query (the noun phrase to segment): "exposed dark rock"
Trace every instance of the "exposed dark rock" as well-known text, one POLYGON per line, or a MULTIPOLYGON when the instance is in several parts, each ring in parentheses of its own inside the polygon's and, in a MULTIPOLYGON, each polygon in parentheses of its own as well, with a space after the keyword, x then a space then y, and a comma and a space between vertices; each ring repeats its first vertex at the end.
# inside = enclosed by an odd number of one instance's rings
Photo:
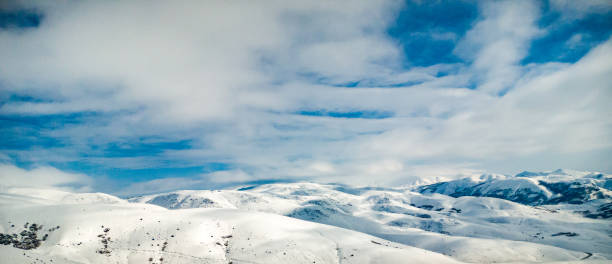
POLYGON ((607 219, 612 217, 612 202, 610 203, 603 204, 598 207, 595 212, 592 212, 588 210, 586 211, 580 212, 586 217, 596 219, 607 219))
POLYGON ((544 186, 552 192, 556 194, 560 194, 560 196, 549 200, 544 203, 549 204, 567 203, 574 204, 581 204, 587 201, 594 199, 601 199, 606 198, 602 191, 600 187, 594 185, 590 185, 575 183, 559 182, 561 183, 549 183, 542 181, 538 182, 544 186))
MULTIPOLYGON (((24 229, 18 233, 8 234, 4 234, 0 233, 0 245, 11 245, 16 248, 27 250, 34 249, 40 246, 42 242, 47 240, 49 234, 44 234, 40 240, 38 237, 38 232, 43 229, 43 226, 35 223, 30 224, 29 222, 24 225, 24 229)), ((11 225, 11 227, 15 228, 15 225, 11 225)), ((51 232, 55 230, 47 230, 51 232)))
POLYGON ((579 234, 572 232, 561 232, 553 234, 550 236, 564 236, 571 237, 578 236, 579 234))
POLYGON ((431 215, 427 214, 415 214, 414 216, 421 218, 431 218, 431 215))
POLYGON ((416 206, 419 208, 427 210, 431 210, 435 207, 432 205, 422 205, 420 206, 416 206))
POLYGON ((108 234, 110 230, 110 228, 104 228, 104 226, 102 226, 102 233, 96 236, 100 238, 100 242, 102 245, 102 247, 96 250, 97 253, 109 256, 112 252, 109 246, 110 242, 111 242, 111 238, 108 234))

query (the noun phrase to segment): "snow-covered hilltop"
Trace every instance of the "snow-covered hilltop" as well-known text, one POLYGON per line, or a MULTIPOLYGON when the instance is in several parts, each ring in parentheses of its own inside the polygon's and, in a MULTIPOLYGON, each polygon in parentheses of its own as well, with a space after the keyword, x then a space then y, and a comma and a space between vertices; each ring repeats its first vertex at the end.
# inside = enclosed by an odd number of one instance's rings
POLYGON ((419 187, 417 190, 422 193, 438 193, 448 195, 453 197, 470 196, 495 197, 523 204, 532 205, 567 203, 572 204, 581 204, 600 199, 610 199, 612 195, 612 176, 604 174, 562 170, 557 170, 550 172, 523 172, 513 176, 495 175, 487 174, 476 177, 464 178, 452 181, 438 183, 419 187))
POLYGON ((0 247, 0 254, 8 256, 12 263, 32 263, 36 258, 45 263, 96 263, 446 263, 461 262, 476 263, 509 262, 606 262, 612 259, 610 175, 558 170, 553 172, 533 173, 525 172, 514 176, 486 175, 421 186, 400 188, 358 188, 336 184, 292 183, 248 186, 231 190, 189 190, 134 197, 126 201, 106 194, 74 194, 56 191, 28 189, 9 189, 0 194, 0 230, 9 244, 0 247), (40 240, 38 247, 25 251, 9 245, 22 242, 30 236, 40 240), (48 231, 59 225, 60 229, 48 231))
POLYGON ((450 257, 437 253, 392 242, 358 232, 273 214, 227 209, 200 209, 170 210, 154 205, 118 202, 102 194, 74 194, 52 191, 36 190, 35 196, 31 196, 23 189, 0 194, 0 263, 7 263, 177 263, 388 263, 460 263, 450 257))
POLYGON ((454 197, 471 196, 499 198, 527 205, 562 205, 566 203, 566 207, 581 208, 584 216, 591 218, 612 218, 612 206, 610 202, 612 197, 612 176, 601 173, 560 170, 545 172, 531 172, 525 171, 514 176, 495 175, 487 174, 476 177, 472 177, 422 186, 415 189, 422 194, 436 193, 443 194, 454 197))

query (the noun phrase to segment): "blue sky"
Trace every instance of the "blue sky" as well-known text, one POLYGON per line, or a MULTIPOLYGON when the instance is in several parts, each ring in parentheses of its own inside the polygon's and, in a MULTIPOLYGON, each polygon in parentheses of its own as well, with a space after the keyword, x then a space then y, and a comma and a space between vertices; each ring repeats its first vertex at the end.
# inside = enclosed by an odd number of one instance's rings
POLYGON ((10 1, 0 5, 0 177, 6 186, 49 186, 127 194, 191 188, 216 188, 240 183, 303 180, 375 185, 393 185, 445 179, 487 172, 512 174, 525 170, 550 170, 558 168, 612 172, 612 106, 612 4, 608 1, 330 1, 236 2, 216 1, 175 3, 163 1, 70 2, 10 1))

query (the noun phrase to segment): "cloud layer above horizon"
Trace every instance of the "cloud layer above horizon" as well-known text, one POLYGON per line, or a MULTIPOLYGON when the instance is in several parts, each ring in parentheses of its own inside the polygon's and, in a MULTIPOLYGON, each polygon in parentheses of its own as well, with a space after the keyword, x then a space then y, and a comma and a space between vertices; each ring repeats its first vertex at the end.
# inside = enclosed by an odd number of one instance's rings
POLYGON ((610 172, 612 149, 612 4, 608 1, 547 1, 255 1, 60 1, 16 1, 0 5, 0 176, 15 172, 24 181, 47 170, 62 176, 48 185, 89 184, 93 190, 127 193, 186 188, 207 188, 241 182, 306 180, 376 185, 406 184, 481 172, 514 173, 523 170, 545 170, 559 167, 610 172))

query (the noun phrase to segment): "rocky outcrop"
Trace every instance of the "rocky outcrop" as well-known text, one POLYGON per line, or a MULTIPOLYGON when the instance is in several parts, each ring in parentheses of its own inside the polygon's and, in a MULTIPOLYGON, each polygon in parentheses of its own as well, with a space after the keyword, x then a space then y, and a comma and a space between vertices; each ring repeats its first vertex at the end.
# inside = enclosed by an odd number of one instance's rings
MULTIPOLYGON (((0 233, 0 245, 11 245, 16 248, 27 250, 38 248, 42 242, 47 240, 49 233, 44 234, 41 238, 38 237, 39 233, 44 227, 35 223, 25 223, 23 230, 18 233, 8 234, 0 233)), ((48 232, 52 232, 57 229, 59 229, 59 226, 47 230, 48 232)), ((15 224, 10 226, 15 227, 15 224)))

